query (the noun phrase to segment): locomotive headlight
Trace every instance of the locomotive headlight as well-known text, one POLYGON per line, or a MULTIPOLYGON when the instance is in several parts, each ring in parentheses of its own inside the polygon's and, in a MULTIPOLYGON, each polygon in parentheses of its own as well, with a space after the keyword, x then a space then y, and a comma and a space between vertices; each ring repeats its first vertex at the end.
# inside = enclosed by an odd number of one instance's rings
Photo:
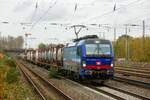
POLYGON ((86 62, 84 60, 82 63, 83 67, 86 67, 86 62))
POLYGON ((115 64, 111 63, 111 67, 115 66, 113 65, 115 64))

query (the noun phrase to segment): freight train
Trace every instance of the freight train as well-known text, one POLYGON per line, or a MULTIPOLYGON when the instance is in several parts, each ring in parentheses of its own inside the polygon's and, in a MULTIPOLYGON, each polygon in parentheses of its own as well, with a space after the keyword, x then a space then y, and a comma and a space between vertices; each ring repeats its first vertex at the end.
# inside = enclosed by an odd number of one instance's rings
POLYGON ((99 39, 96 35, 91 35, 93 36, 87 36, 77 39, 75 39, 72 43, 65 45, 65 46, 61 44, 57 45, 52 44, 46 49, 40 49, 32 50, 28 50, 25 57, 26 57, 27 60, 34 63, 38 65, 42 65, 50 67, 52 65, 60 71, 65 75, 69 76, 76 80, 81 79, 90 79, 107 80, 113 78, 114 72, 114 54, 112 45, 110 41, 108 40, 103 39, 99 39))

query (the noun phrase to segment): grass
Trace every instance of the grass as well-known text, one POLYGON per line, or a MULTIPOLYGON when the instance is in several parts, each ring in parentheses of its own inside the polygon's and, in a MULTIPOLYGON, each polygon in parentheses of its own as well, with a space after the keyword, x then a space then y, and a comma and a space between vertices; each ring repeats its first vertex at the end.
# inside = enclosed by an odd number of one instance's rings
POLYGON ((55 69, 49 69, 49 78, 55 78, 59 79, 61 77, 59 75, 61 74, 55 69))
POLYGON ((7 73, 5 81, 10 84, 11 83, 18 82, 20 75, 19 71, 15 68, 13 66, 12 69, 11 67, 7 73))
POLYGON ((5 57, 4 64, 10 66, 12 68, 13 67, 17 68, 15 67, 17 66, 15 60, 10 57, 7 57, 6 59, 5 57))
POLYGON ((17 66, 15 60, 14 60, 10 57, 5 56, 0 62, 1 62, 1 66, 3 70, 4 69, 6 70, 2 73, 0 74, 4 74, 5 82, 9 83, 10 84, 11 83, 18 82, 20 75, 18 69, 17 71, 17 66))
POLYGON ((14 59, 13 59, 9 56, 8 55, 6 56, 5 54, 4 58, 0 59, 0 100, 25 100, 29 99, 31 100, 35 100, 36 98, 35 94, 31 93, 33 92, 28 85, 24 82, 23 81, 21 76, 17 68, 17 65, 14 59))
POLYGON ((5 86, 6 86, 4 90, 4 99, 7 100, 28 100, 26 99, 31 100, 36 100, 35 97, 36 99, 35 94, 34 96, 32 92, 34 92, 30 89, 29 89, 28 85, 23 82, 24 81, 18 81, 20 82, 16 82, 11 84, 6 83, 5 86))

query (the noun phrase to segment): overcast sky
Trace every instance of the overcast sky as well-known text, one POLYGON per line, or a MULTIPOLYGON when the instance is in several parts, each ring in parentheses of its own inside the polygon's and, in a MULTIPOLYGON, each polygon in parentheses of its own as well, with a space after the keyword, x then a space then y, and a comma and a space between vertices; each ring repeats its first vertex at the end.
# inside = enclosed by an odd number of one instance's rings
POLYGON ((146 35, 150 34, 150 0, 0 0, 0 31, 2 36, 12 35, 13 36, 17 36, 22 35, 23 37, 25 33, 31 33, 31 38, 37 38, 35 39, 28 39, 28 42, 30 42, 30 47, 36 47, 40 42, 49 43, 63 43, 75 38, 74 30, 68 27, 72 25, 77 25, 79 24, 88 26, 86 28, 82 29, 79 36, 96 34, 101 37, 105 36, 106 40, 107 39, 113 40, 113 30, 115 26, 117 29, 117 37, 125 33, 125 28, 124 24, 136 24, 141 26, 133 26, 135 27, 128 26, 129 31, 128 33, 132 36, 136 37, 141 36, 142 32, 142 20, 145 20, 146 26, 146 35), (95 26, 89 24, 100 24, 101 27, 95 26), (57 25, 52 25, 53 23, 57 23, 57 25), (10 22, 7 24, 2 22, 10 22), (22 23, 30 23, 28 24, 20 24, 22 23))

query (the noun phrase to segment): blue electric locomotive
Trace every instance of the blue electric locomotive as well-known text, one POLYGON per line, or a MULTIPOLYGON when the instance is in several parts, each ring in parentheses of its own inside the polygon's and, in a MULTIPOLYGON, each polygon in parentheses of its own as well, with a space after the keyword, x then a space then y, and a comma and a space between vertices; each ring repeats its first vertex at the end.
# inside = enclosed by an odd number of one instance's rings
POLYGON ((62 68, 68 75, 73 76, 73 78, 77 79, 81 78, 82 79, 102 79, 106 80, 112 78, 114 73, 113 71, 114 61, 114 54, 112 45, 110 41, 108 40, 100 39, 96 36, 95 35, 93 36, 88 36, 78 39, 76 39, 73 43, 68 45, 69 46, 64 47, 63 63, 63 67, 62 68))

